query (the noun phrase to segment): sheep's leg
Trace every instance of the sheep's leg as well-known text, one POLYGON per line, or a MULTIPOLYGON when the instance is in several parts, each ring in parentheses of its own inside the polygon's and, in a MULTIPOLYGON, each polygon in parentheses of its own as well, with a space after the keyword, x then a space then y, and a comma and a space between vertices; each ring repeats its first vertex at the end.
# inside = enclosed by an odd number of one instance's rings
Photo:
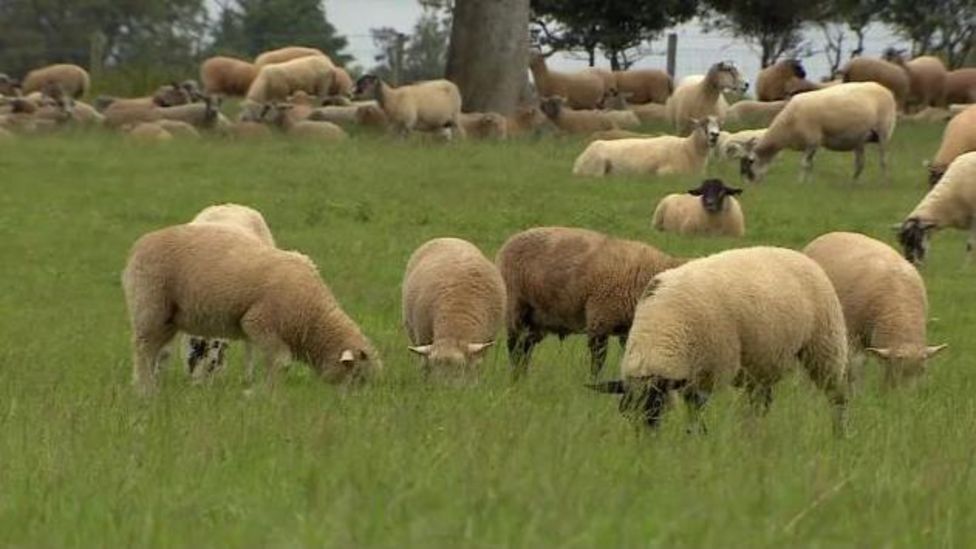
POLYGON ((759 416, 764 416, 768 414, 772 401, 772 386, 768 384, 764 384, 748 382, 746 387, 746 391, 749 400, 750 406, 754 413, 759 416))
POLYGON ((509 330, 507 341, 510 361, 512 365, 514 377, 519 378, 525 374, 534 346, 541 341, 544 337, 542 333, 532 329, 524 329, 520 330, 509 330))
POLYGON ((808 147, 805 151, 801 164, 802 171, 801 172, 801 183, 806 183, 810 181, 814 157, 817 151, 817 147, 808 147))
POLYGON ((591 377, 596 378, 598 377, 604 366, 607 354, 608 336, 600 334, 590 334, 588 337, 588 345, 591 356, 591 377))
POLYGON ((837 353, 828 345, 819 346, 813 345, 802 352, 799 358, 814 384, 824 392, 833 408, 833 426, 835 434, 842 436, 846 433, 846 409, 848 398, 848 384, 844 364, 847 356, 833 356, 837 353))
POLYGON ((133 373, 133 383, 137 391, 143 395, 151 394, 155 388, 157 372, 167 344, 175 335, 175 329, 169 328, 152 332, 135 332, 132 339, 134 368, 133 373))
POLYGON ((865 146, 861 145, 853 150, 854 156, 854 167, 853 182, 857 182, 860 176, 863 171, 865 163, 865 154, 864 147, 865 146))

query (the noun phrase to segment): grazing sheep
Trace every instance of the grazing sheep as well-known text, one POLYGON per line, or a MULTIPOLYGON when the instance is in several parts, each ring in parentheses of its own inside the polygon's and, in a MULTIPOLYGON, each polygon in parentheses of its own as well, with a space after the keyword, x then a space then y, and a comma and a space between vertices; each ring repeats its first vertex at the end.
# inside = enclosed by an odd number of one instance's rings
POLYGON ((718 142, 719 127, 715 117, 709 116, 704 120, 695 122, 695 131, 688 137, 667 136, 639 139, 623 139, 607 141, 597 141, 590 143, 575 161, 572 174, 579 176, 633 175, 638 174, 648 175, 691 174, 703 172, 707 164, 709 150, 718 142))
POLYGON ((299 46, 289 46, 264 52, 259 55, 255 58, 254 65, 259 69, 267 65, 287 62, 296 59, 311 56, 315 56, 324 57, 332 63, 328 56, 319 49, 299 46))
POLYGON ((70 97, 79 98, 87 94, 90 87, 90 78, 86 70, 76 65, 70 64, 57 64, 30 71, 25 77, 22 84, 22 93, 27 94, 37 91, 42 91, 45 87, 53 85, 58 86, 70 97))
POLYGON ((241 97, 245 96, 257 75, 258 69, 254 64, 243 60, 222 56, 216 56, 208 59, 203 62, 200 69, 200 79, 203 85, 203 90, 205 94, 241 97))
POLYGON ((506 117, 506 133, 509 138, 527 135, 527 134, 538 135, 546 131, 554 130, 555 126, 538 105, 523 105, 518 108, 514 114, 506 117))
POLYGON ((854 181, 858 179, 864 167, 864 144, 877 142, 884 181, 889 180, 885 152, 886 146, 894 130, 897 110, 893 93, 874 81, 839 85, 799 95, 791 99, 750 153, 742 159, 740 171, 750 181, 760 180, 779 151, 785 149, 804 151, 800 181, 809 180, 814 155, 820 146, 835 151, 853 151, 855 156, 854 181))
POLYGON ((763 102, 764 101, 741 100, 732 104, 727 111, 723 125, 734 125, 745 128, 767 128, 776 116, 787 104, 786 100, 763 102))
POLYGON ((968 152, 958 156, 949 166, 939 181, 918 204, 902 223, 899 230, 898 238, 904 250, 905 258, 918 265, 923 261, 928 250, 930 236, 933 231, 945 228, 952 228, 971 231, 967 244, 967 255, 970 262, 976 258, 976 152, 968 152))
POLYGON ((461 95, 456 85, 446 80, 432 80, 393 88, 374 75, 365 75, 356 82, 355 95, 368 97, 374 99, 387 116, 394 129, 402 136, 406 136, 412 131, 446 131, 453 137, 455 133, 461 134, 463 130, 460 123, 461 105, 461 95))
POLYGON ((926 361, 948 346, 928 346, 926 342, 926 325, 928 310, 925 284, 918 271, 895 250, 886 244, 862 234, 845 232, 833 232, 818 237, 805 247, 803 252, 821 266, 833 284, 843 310, 849 339, 849 348, 852 356, 868 352, 885 362, 885 386, 892 387, 903 381, 923 374, 926 370, 926 361))
POLYGON ((684 260, 673 258, 644 243, 618 239, 590 230, 560 227, 545 227, 526 230, 510 237, 498 252, 496 261, 507 289, 507 311, 508 351, 517 375, 525 372, 533 347, 549 333, 557 334, 561 339, 570 334, 583 333, 587 334, 591 358, 591 372, 595 377, 604 365, 608 337, 617 336, 623 340, 632 323, 634 307, 647 282, 657 273, 681 264, 684 260))
POLYGON ((540 104, 540 109, 558 129, 566 133, 587 134, 597 131, 617 129, 616 123, 602 112, 595 110, 575 110, 566 106, 564 98, 556 96, 544 99, 540 104))
POLYGON ((937 184, 953 160, 962 154, 972 151, 976 151, 976 105, 967 108, 951 119, 944 130, 939 148, 932 160, 927 166, 929 174, 928 180, 930 185, 937 184))
POLYGON ((545 56, 538 52, 532 52, 530 59, 530 68, 538 95, 544 97, 559 96, 565 98, 569 106, 574 109, 595 109, 600 107, 607 92, 606 82, 600 74, 592 71, 582 71, 575 73, 567 73, 550 71, 546 65, 545 56))
POLYGON ((948 72, 941 60, 932 56, 920 56, 906 62, 903 56, 903 52, 889 48, 884 55, 886 60, 902 68, 909 77, 909 91, 906 101, 906 106, 933 107, 945 105, 946 83, 948 72))
POLYGON ((670 121, 668 114, 667 106, 656 103, 648 103, 641 105, 631 105, 631 109, 638 117, 642 124, 656 124, 669 123, 670 121))
POLYGON ((294 107, 290 104, 276 104, 267 106, 260 119, 272 126, 278 128, 287 135, 302 139, 311 139, 329 142, 344 140, 348 138, 348 134, 338 125, 324 121, 312 121, 308 120, 296 121, 287 114, 294 107))
POLYGON ((173 140, 173 135, 156 122, 139 122, 128 131, 127 135, 132 142, 144 144, 169 142, 173 140))
POLYGON ((745 224, 742 210, 735 196, 741 193, 742 189, 727 187, 720 179, 707 179, 698 187, 683 194, 669 194, 660 201, 653 214, 652 227, 658 231, 685 234, 697 234, 739 237, 745 234, 745 224))
POLYGON ((505 286, 498 269, 472 243, 456 238, 437 238, 427 242, 416 250, 409 259, 404 276, 402 290, 403 322, 412 345, 409 349, 424 358, 428 370, 440 370, 444 373, 472 368, 481 360, 486 350, 494 344, 496 336, 503 323, 505 308, 505 286))
POLYGON ((678 134, 685 137, 694 130, 693 119, 703 119, 708 116, 715 116, 721 124, 724 119, 727 106, 722 95, 722 91, 731 90, 744 92, 748 86, 733 63, 724 61, 712 65, 705 77, 699 80, 692 79, 676 88, 667 103, 668 118, 678 134))
POLYGON ((631 69, 613 72, 617 91, 621 94, 626 94, 628 100, 633 104, 644 104, 648 103, 665 104, 673 91, 674 85, 672 78, 665 72, 657 69, 631 69))
POLYGON ((765 412, 771 403, 773 385, 799 364, 833 404, 835 432, 843 433, 847 393, 845 376, 848 348, 842 309, 829 279, 816 263, 799 252, 781 248, 755 247, 727 251, 696 260, 655 276, 638 302, 621 365, 621 379, 590 386, 598 391, 624 395, 619 408, 655 428, 664 412, 669 391, 680 391, 702 429, 700 411, 712 391, 727 383, 743 387, 757 412, 765 412))
POLYGON ((460 117, 460 122, 465 134, 468 138, 481 139, 503 140, 507 138, 507 119, 499 113, 490 112, 488 113, 462 113, 460 117))
POLYGON ((713 151, 718 159, 723 160, 740 160, 745 157, 754 149, 756 144, 760 141, 767 130, 765 129, 754 129, 752 130, 743 130, 738 132, 732 133, 724 131, 720 132, 718 139, 713 151))
POLYGON ((899 110, 903 110, 910 91, 910 80, 907 72, 899 66, 882 59, 877 59, 861 57, 855 57, 846 64, 840 71, 843 82, 875 82, 889 89, 893 95, 899 110))
MULTIPOLYGON (((288 357, 307 362, 317 374, 329 381, 338 382, 362 377, 380 369, 381 365, 372 346, 357 326, 342 310, 310 259, 297 253, 255 244, 255 239, 234 229, 210 224, 170 226, 144 235, 134 244, 121 279, 131 322, 134 357, 134 384, 142 393, 150 392, 155 387, 155 376, 161 352, 178 332, 211 338, 243 339, 263 352, 271 381, 288 357)), ((253 361, 253 353, 248 350, 248 362, 253 361)))
POLYGON ((976 103, 976 68, 962 68, 951 71, 947 74, 946 83, 946 101, 948 104, 961 103, 976 103))
POLYGON ((787 90, 787 85, 796 80, 805 80, 807 75, 801 61, 797 59, 791 58, 781 60, 761 70, 756 78, 756 96, 759 102, 772 102, 787 99, 790 95, 787 90))
POLYGON ((327 57, 314 55, 299 58, 284 62, 266 65, 260 68, 246 95, 246 99, 249 105, 259 105, 275 101, 284 101, 291 95, 300 90, 322 99, 328 95, 333 85, 335 73, 335 67, 327 57))

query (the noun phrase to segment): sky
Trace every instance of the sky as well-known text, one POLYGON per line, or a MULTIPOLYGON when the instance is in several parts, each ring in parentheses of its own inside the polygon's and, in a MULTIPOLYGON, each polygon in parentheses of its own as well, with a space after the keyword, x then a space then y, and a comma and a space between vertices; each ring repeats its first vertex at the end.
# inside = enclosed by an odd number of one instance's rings
MULTIPOLYGON (((348 52, 356 58, 356 63, 368 68, 374 64, 373 57, 378 53, 369 36, 369 28, 389 26, 408 34, 421 11, 417 0, 324 0, 328 20, 349 40, 348 52)), ((717 32, 705 34, 698 23, 692 22, 675 28, 678 35, 678 53, 676 70, 678 78, 691 74, 703 74, 712 63, 722 60, 733 60, 746 75, 755 75, 759 69, 759 53, 748 44, 717 32)), ((898 44, 899 40, 887 28, 876 24, 869 30, 865 55, 879 55, 886 47, 898 44)), ((651 45, 652 55, 639 61, 634 67, 664 68, 665 63, 665 41, 662 37, 651 45)), ((821 53, 803 60, 804 64, 812 78, 819 78, 828 72, 829 66, 821 53)), ((564 70, 585 67, 585 61, 566 55, 557 55, 550 58, 550 66, 564 70)), ((815 49, 822 48, 820 31, 809 31, 806 37, 814 43, 815 49)), ((600 59, 598 65, 609 66, 605 60, 600 59)))

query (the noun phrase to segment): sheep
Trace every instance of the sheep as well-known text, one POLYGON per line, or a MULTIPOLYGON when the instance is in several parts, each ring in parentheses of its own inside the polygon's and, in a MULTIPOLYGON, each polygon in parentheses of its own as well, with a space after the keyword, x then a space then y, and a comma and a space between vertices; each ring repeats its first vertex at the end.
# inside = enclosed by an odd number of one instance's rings
POLYGON ((602 107, 603 100, 609 95, 618 92, 616 83, 616 79, 613 72, 607 69, 599 67, 586 67, 579 72, 583 74, 593 74, 600 78, 603 83, 603 88, 604 96, 598 106, 602 107))
POLYGON ((932 107, 941 106, 945 104, 947 70, 941 60, 932 56, 919 56, 906 63, 900 51, 889 48, 885 53, 885 59, 902 68, 909 77, 909 91, 906 101, 906 106, 932 107))
POLYGON ((266 122, 272 126, 278 128, 287 135, 303 139, 311 139, 330 142, 348 139, 348 134, 340 127, 332 123, 323 121, 294 121, 287 113, 294 107, 289 104, 275 104, 267 106, 261 116, 261 120, 266 122))
POLYGON ((540 104, 540 109, 559 130, 569 133, 591 133, 595 131, 618 129, 617 124, 602 112, 594 110, 576 110, 568 108, 563 97, 556 96, 544 99, 540 104))
POLYGON ((619 409, 642 420, 651 428, 658 426, 670 391, 680 392, 702 430, 700 412, 712 391, 727 383, 743 387, 756 411, 764 414, 772 402, 772 386, 788 373, 788 369, 800 364, 832 404, 835 433, 843 434, 848 396, 846 382, 847 338, 842 309, 829 279, 816 262, 798 252, 782 248, 754 247, 726 251, 693 261, 653 277, 638 302, 621 365, 621 379, 589 386, 600 392, 623 395, 619 409))
POLYGON ((748 155, 766 132, 766 129, 754 129, 752 130, 743 130, 738 132, 732 133, 725 131, 720 132, 716 144, 712 151, 719 160, 740 160, 748 155))
POLYGON ((949 121, 954 115, 949 109, 940 107, 925 107, 915 113, 899 115, 900 119, 916 122, 927 123, 943 123, 949 121))
POLYGON ((804 79, 792 79, 785 84, 784 88, 787 98, 804 93, 843 83, 841 80, 833 80, 825 82, 814 82, 804 79))
POLYGON ((976 103, 976 68, 962 68, 951 71, 947 74, 946 83, 946 101, 948 104, 959 103, 976 103))
POLYGON ((642 124, 658 124, 671 122, 668 116, 667 106, 655 103, 649 103, 641 105, 631 105, 631 109, 638 117, 642 124))
POLYGON ((690 190, 683 194, 669 194, 658 203, 652 218, 652 227, 658 231, 685 234, 697 234, 738 237, 742 237, 746 231, 742 210, 735 196, 741 193, 743 189, 727 187, 720 179, 707 179, 701 183, 699 187, 690 190))
POLYGON ((88 94, 90 86, 90 78, 87 71, 77 65, 69 64, 56 64, 30 71, 25 77, 21 87, 24 94, 42 90, 48 85, 59 85, 67 95, 77 99, 88 94))
POLYGON ((158 87, 151 96, 132 98, 118 98, 107 96, 99 96, 95 101, 95 108, 106 115, 110 109, 124 109, 141 108, 146 109, 156 106, 166 107, 186 104, 191 102, 192 98, 186 89, 178 84, 172 83, 158 87))
POLYGON ((174 136, 172 137, 185 138, 200 138, 200 134, 194 126, 186 122, 175 120, 161 119, 153 122, 174 136))
POLYGON ((374 75, 368 74, 358 79, 354 92, 355 96, 367 96, 374 99, 387 116, 392 126, 400 136, 406 136, 413 130, 426 131, 447 131, 452 138, 456 134, 463 135, 460 121, 461 107, 461 97, 458 87, 452 82, 445 80, 431 80, 393 88, 374 75))
POLYGON ((335 69, 335 73, 333 81, 333 85, 330 89, 329 95, 333 97, 349 98, 352 94, 355 86, 355 84, 348 72, 343 68, 337 66, 335 69))
POLYGON ((787 104, 786 100, 763 102, 764 101, 741 100, 732 104, 727 111, 723 125, 734 125, 745 128, 767 128, 776 116, 787 104))
POLYGON ((888 181, 888 174, 885 149, 895 127, 897 109, 894 96, 886 87, 873 82, 864 82, 839 85, 795 96, 777 116, 751 152, 741 160, 740 172, 750 181, 760 180, 779 151, 786 148, 805 152, 802 163, 801 182, 809 179, 814 155, 820 146, 837 151, 853 151, 855 156, 853 180, 857 181, 864 167, 864 144, 877 142, 884 181, 888 181))
POLYGON ((806 80, 807 73, 799 59, 791 58, 781 60, 761 70, 756 78, 756 96, 759 102, 781 101, 789 97, 786 86, 794 80, 806 80))
POLYGON ((508 352, 515 374, 520 375, 525 372, 533 347, 549 333, 557 334, 562 339, 565 335, 583 333, 587 335, 591 359, 591 374, 595 377, 604 366, 608 338, 615 335, 623 341, 633 319, 634 306, 647 283, 655 274, 683 263, 683 259, 673 258, 642 242, 617 239, 591 230, 563 227, 540 227, 515 234, 506 241, 497 254, 496 261, 507 290, 506 320, 508 352))
POLYGON ((846 64, 840 71, 843 82, 847 83, 854 82, 875 82, 889 89, 893 95, 899 110, 904 109, 910 88, 910 81, 907 72, 899 66, 882 59, 877 59, 861 57, 855 57, 846 64))
MULTIPOLYGON (((357 114, 361 106, 359 105, 352 105, 348 106, 330 106, 320 107, 313 110, 308 117, 308 120, 317 121, 325 121, 337 124, 353 124, 357 123, 357 114)), ((372 106, 378 109, 378 106, 374 105, 372 106)))
POLYGON ((976 256, 976 195, 976 152, 968 152, 958 156, 949 166, 939 181, 904 219, 899 228, 898 239, 903 248, 905 258, 915 264, 923 263, 928 250, 931 232, 945 228, 952 228, 971 231, 967 244, 967 256, 970 263, 976 256))
POLYGON ((967 152, 976 151, 976 105, 967 108, 951 119, 944 130, 939 148, 932 160, 927 164, 929 185, 936 185, 954 159, 967 152))
POLYGON ((246 95, 252 83, 257 76, 258 68, 250 62, 230 57, 218 56, 209 58, 202 63, 200 69, 200 80, 203 85, 203 90, 206 94, 242 97, 246 95))
POLYGON ((498 113, 491 112, 487 113, 462 113, 460 119, 465 135, 470 138, 479 139, 486 139, 503 140, 507 138, 507 121, 505 117, 498 113))
POLYGON ((390 123, 385 111, 377 105, 363 105, 357 107, 355 113, 355 120, 358 125, 369 128, 373 128, 381 130, 385 130, 389 127, 390 123))
POLYGON ((634 138, 650 138, 655 137, 658 135, 639 133, 628 130, 614 129, 594 132, 588 136, 587 141, 590 142, 601 140, 607 141, 614 140, 634 138))
POLYGON ((72 114, 74 121, 83 126, 100 126, 104 124, 105 119, 104 115, 100 113, 92 106, 86 103, 79 101, 74 101, 72 114))
POLYGON ((628 100, 634 104, 644 104, 648 103, 665 104, 673 91, 674 85, 672 78, 665 72, 657 69, 632 69, 613 72, 617 91, 622 94, 628 94, 628 100))
POLYGON ((555 126, 538 105, 522 105, 517 109, 515 113, 506 117, 506 135, 509 137, 517 137, 529 134, 538 135, 545 131, 554 130, 555 126))
POLYGON ((238 121, 231 124, 228 133, 231 137, 239 139, 256 139, 269 138, 273 135, 271 129, 266 125, 262 123, 254 121, 238 121))
POLYGON ((133 381, 140 393, 150 393, 155 387, 155 377, 161 352, 178 332, 211 338, 244 339, 248 342, 248 364, 253 362, 252 344, 264 353, 269 381, 273 382, 277 372, 289 356, 307 363, 323 379, 334 382, 362 379, 383 368, 372 345, 349 316, 344 312, 310 260, 300 254, 255 244, 255 239, 234 229, 211 224, 185 224, 154 231, 139 238, 132 248, 122 276, 122 284, 131 323, 134 360, 133 381))
POLYGON ((613 89, 606 97, 601 112, 603 116, 613 121, 618 127, 626 129, 633 129, 639 127, 641 123, 641 119, 630 108, 624 95, 613 89))
POLYGON ((624 139, 608 141, 596 141, 589 144, 576 160, 573 167, 573 174, 579 176, 594 176, 643 174, 648 175, 690 174, 703 172, 707 164, 709 150, 717 143, 719 128, 716 118, 710 115, 705 120, 695 121, 696 129, 690 136, 683 138, 669 135, 642 139, 624 139))
POLYGON ((606 83, 601 75, 592 71, 582 71, 575 73, 567 73, 550 71, 546 65, 545 56, 539 52, 532 52, 529 67, 533 75, 533 79, 539 97, 561 96, 565 98, 572 109, 594 109, 600 107, 607 90, 606 83))
MULTIPOLYGON (((926 372, 927 360, 946 348, 946 345, 928 346, 926 342, 926 324, 928 309, 925 284, 915 267, 887 244, 859 233, 833 232, 818 237, 804 248, 802 252, 819 264, 831 281, 839 299, 845 318, 851 356, 859 358, 866 352, 880 359, 885 365, 885 387, 892 387, 926 372)), ((851 382, 855 372, 851 368, 851 382)))
POLYGON ((311 56, 323 57, 331 61, 328 56, 319 49, 299 46, 290 46, 264 52, 259 55, 255 58, 254 64, 259 70, 266 65, 284 63, 296 59, 311 56))
POLYGON ((412 345, 408 349, 424 358, 427 371, 454 372, 470 369, 479 363, 487 349, 494 345, 496 336, 504 320, 506 300, 504 283, 497 267, 483 255, 477 247, 467 241, 455 238, 436 238, 425 243, 412 254, 407 264, 402 284, 402 306, 403 322, 412 345))
POLYGON ((173 135, 157 123, 153 122, 139 122, 126 132, 132 142, 144 144, 169 142, 173 140, 173 135))
POLYGON ((204 102, 168 107, 156 107, 151 110, 157 114, 159 119, 184 122, 200 129, 212 129, 218 126, 221 115, 219 109, 221 101, 218 97, 213 98, 207 97, 204 102))
POLYGON ((725 118, 726 104, 721 92, 728 90, 735 90, 744 92, 748 86, 732 63, 723 61, 712 65, 705 77, 698 81, 692 80, 685 84, 677 87, 667 103, 667 109, 669 121, 680 136, 686 136, 694 130, 693 119, 703 119, 708 116, 715 116, 721 124, 725 118))
POLYGON ((327 57, 312 55, 280 63, 266 65, 260 68, 246 95, 246 100, 249 105, 259 105, 275 101, 284 101, 292 94, 300 90, 322 99, 328 95, 333 85, 335 74, 335 67, 327 57))

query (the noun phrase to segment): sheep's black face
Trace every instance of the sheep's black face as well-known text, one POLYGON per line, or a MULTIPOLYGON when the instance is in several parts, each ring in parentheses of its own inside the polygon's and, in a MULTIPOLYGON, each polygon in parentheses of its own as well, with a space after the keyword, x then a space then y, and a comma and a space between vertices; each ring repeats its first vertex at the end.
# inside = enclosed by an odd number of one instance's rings
POLYGON ((911 218, 904 221, 898 233, 898 239, 903 249, 905 258, 912 263, 917 265, 923 262, 927 253, 928 247, 929 234, 935 226, 929 222, 922 221, 916 218, 911 218))
POLYGON ((803 79, 806 78, 807 74, 801 62, 796 59, 790 60, 791 68, 795 77, 803 79))
POLYGON ((701 198, 702 205, 705 210, 710 213, 717 213, 721 211, 726 197, 740 194, 742 189, 727 187, 721 179, 707 179, 698 188, 689 190, 688 193, 701 198))

